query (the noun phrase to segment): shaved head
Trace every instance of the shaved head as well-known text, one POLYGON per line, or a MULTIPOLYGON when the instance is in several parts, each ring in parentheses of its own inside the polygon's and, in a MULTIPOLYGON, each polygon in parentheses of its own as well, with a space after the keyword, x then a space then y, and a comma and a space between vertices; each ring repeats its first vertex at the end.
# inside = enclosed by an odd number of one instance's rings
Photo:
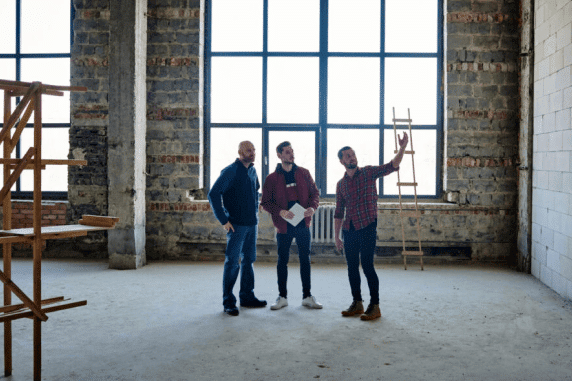
POLYGON ((254 162, 255 158, 255 148, 251 141, 243 141, 241 143, 240 141, 238 152, 240 161, 244 163, 242 164, 248 165, 254 162))

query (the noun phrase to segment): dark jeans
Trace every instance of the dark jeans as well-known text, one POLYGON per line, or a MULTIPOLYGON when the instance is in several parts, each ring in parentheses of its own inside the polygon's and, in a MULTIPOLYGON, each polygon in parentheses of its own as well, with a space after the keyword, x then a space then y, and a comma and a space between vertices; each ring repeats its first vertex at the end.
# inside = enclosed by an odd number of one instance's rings
POLYGON ((361 262, 363 271, 367 279, 370 292, 370 304, 379 304, 379 280, 374 267, 374 257, 376 241, 376 228, 377 221, 359 230, 351 231, 343 230, 344 244, 344 248, 348 269, 348 273, 351 290, 354 301, 362 301, 360 285, 361 281, 359 269, 360 261, 360 253, 361 255, 361 262))
POLYGON ((303 223, 299 226, 295 227, 288 223, 287 234, 277 234, 278 257, 277 268, 279 295, 283 297, 287 297, 287 285, 288 269, 287 267, 289 260, 290 249, 293 238, 296 238, 300 264, 300 274, 302 282, 303 292, 303 297, 311 296, 310 291, 311 286, 310 273, 311 268, 310 261, 310 250, 311 240, 309 228, 303 223))
POLYGON ((250 301, 254 299, 254 276, 253 263, 256 259, 257 225, 247 226, 234 225, 234 233, 231 229, 227 234, 227 243, 223 274, 223 306, 227 308, 236 306, 236 299, 233 293, 233 288, 238 277, 239 269, 241 274, 239 297, 242 303, 250 301))

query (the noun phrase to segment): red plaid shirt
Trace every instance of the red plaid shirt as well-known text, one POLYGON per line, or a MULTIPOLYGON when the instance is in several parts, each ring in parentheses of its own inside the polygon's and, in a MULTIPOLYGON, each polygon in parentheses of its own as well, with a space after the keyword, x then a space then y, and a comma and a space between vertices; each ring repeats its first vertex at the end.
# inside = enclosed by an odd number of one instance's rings
POLYGON ((362 168, 358 167, 353 177, 349 177, 346 172, 343 178, 337 183, 336 194, 336 207, 334 217, 336 219, 344 219, 344 211, 345 217, 342 228, 344 230, 350 230, 350 221, 352 221, 355 229, 359 230, 374 222, 377 218, 377 202, 378 198, 377 183, 378 178, 389 174, 397 170, 391 162, 380 166, 366 166, 362 168))

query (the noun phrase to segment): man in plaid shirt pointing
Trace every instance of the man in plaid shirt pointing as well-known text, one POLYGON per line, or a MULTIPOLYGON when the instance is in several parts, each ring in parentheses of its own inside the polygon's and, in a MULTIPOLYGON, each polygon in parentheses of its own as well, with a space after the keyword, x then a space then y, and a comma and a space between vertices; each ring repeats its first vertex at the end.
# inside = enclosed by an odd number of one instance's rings
POLYGON ((354 150, 347 146, 340 149, 338 155, 341 163, 346 169, 344 176, 337 184, 336 192, 335 227, 335 240, 338 251, 344 248, 348 269, 348 274, 353 300, 351 305, 347 310, 341 311, 343 316, 361 315, 361 320, 371 320, 381 317, 379 306, 379 280, 374 267, 374 255, 376 243, 377 211, 377 205, 378 193, 376 183, 378 178, 385 176, 399 169, 408 140, 408 134, 404 132, 403 138, 398 137, 400 148, 397 154, 389 163, 379 166, 366 166, 362 168, 357 166, 357 160, 354 150), (370 303, 364 314, 363 303, 360 286, 361 281, 359 272, 360 254, 363 271, 367 279, 370 292, 370 303), (344 240, 342 243, 339 234, 342 228, 344 240))

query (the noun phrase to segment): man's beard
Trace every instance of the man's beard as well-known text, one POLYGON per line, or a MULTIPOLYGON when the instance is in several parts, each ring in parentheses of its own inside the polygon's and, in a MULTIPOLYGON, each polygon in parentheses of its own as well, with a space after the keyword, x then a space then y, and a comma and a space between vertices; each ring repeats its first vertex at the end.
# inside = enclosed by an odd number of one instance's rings
POLYGON ((350 164, 345 164, 345 167, 348 169, 353 169, 357 168, 357 164, 356 164, 348 163, 350 164))

